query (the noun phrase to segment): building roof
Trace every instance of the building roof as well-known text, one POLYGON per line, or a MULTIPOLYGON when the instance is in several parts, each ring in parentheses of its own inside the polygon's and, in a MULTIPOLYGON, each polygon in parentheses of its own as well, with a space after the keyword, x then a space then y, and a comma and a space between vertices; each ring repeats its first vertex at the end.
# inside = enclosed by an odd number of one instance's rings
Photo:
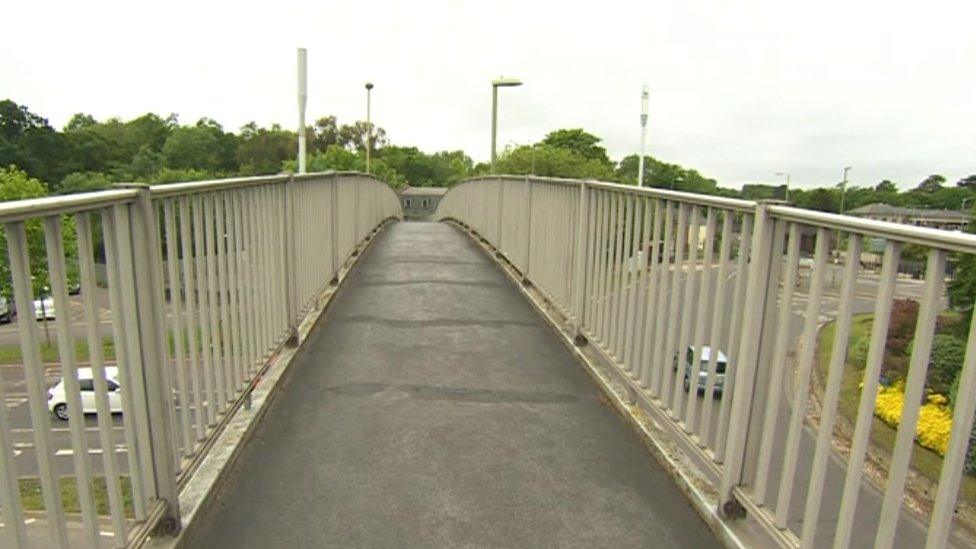
POLYGON ((874 203, 851 210, 847 213, 858 216, 870 216, 885 215, 902 216, 920 219, 931 219, 956 220, 964 222, 969 221, 971 217, 969 213, 963 211, 899 207, 881 203, 874 203))
POLYGON ((442 196, 448 191, 448 187, 408 187, 400 191, 400 195, 411 196, 442 196))

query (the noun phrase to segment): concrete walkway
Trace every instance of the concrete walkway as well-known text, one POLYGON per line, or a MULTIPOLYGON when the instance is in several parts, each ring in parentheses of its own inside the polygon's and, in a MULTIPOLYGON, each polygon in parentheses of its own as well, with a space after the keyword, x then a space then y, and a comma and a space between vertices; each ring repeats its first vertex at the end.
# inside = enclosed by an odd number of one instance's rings
POLYGON ((598 389, 507 278, 469 239, 451 226, 429 223, 397 223, 383 233, 341 289, 332 307, 310 334, 274 402, 213 503, 198 516, 185 539, 184 547, 639 547, 713 547, 719 544, 682 494, 616 413, 602 402, 598 389))

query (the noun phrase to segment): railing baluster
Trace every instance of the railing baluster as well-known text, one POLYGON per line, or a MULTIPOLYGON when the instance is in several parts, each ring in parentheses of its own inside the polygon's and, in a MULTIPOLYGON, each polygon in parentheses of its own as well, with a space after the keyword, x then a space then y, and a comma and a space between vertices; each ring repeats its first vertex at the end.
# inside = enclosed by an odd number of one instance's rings
POLYGON ((732 326, 742 326, 740 321, 745 305, 745 292, 747 280, 747 266, 751 248, 753 217, 747 214, 742 216, 742 227, 739 240, 739 250, 735 274, 736 283, 733 295, 733 304, 730 324, 725 327, 725 332, 722 340, 728 342, 727 347, 729 352, 723 391, 721 398, 714 455, 715 462, 720 464, 724 462, 732 400, 735 388, 735 376, 740 338, 732 326))
MULTIPOLYGON (((694 351, 694 356, 689 379, 688 399, 684 413, 685 429, 689 434, 695 431, 696 414, 698 407, 697 395, 700 375, 707 319, 711 317, 713 303, 711 298, 712 280, 712 262, 716 224, 714 208, 708 208, 706 216, 706 231, 705 235, 702 266, 701 283, 698 289, 694 334, 692 338, 694 351)), ((703 401, 710 401, 713 397, 712 393, 707 388, 703 395, 703 401)), ((718 353, 718 348, 711 348, 711 354, 710 358, 718 353)), ((709 417, 705 416, 706 422, 709 417)))
POLYGON ((835 536, 834 545, 835 549, 841 549, 849 546, 858 497, 862 487, 862 475, 863 465, 872 426, 881 370, 888 331, 894 293, 896 286, 901 247, 899 243, 889 240, 885 246, 885 251, 873 318, 870 345, 864 372, 857 416, 846 473, 842 499, 835 536))
POLYGON ((671 271, 671 281, 670 312, 667 323, 667 335, 661 364, 664 368, 664 380, 661 399, 668 411, 671 417, 674 413, 674 399, 679 398, 675 393, 679 392, 681 373, 677 371, 683 362, 684 350, 680 348, 679 338, 682 315, 681 306, 684 283, 682 275, 682 270, 688 235, 688 210, 697 207, 679 203, 674 257, 670 265, 671 271))
MULTIPOLYGON (((206 372, 201 372, 200 345, 198 341, 198 326, 197 305, 199 301, 199 291, 195 283, 193 266, 196 253, 192 244, 190 228, 192 223, 190 209, 190 199, 182 196, 179 200, 179 224, 181 249, 183 250, 182 267, 184 286, 182 297, 186 312, 186 328, 190 369, 190 391, 192 391, 192 401, 189 392, 181 396, 181 405, 192 408, 197 441, 204 439, 207 420, 204 414, 203 401, 203 385, 206 372)), ((188 450, 195 453, 195 445, 188 450)))
POLYGON ((177 374, 177 396, 180 408, 180 429, 183 445, 183 455, 189 455, 193 450, 193 445, 187 401, 188 395, 186 369, 186 359, 184 345, 184 335, 183 318, 181 304, 182 285, 178 273, 179 253, 173 205, 171 200, 164 200, 163 207, 167 271, 169 292, 171 328, 177 374))
POLYGON ((127 209, 123 206, 115 206, 106 210, 102 218, 106 257, 110 304, 112 318, 113 336, 122 400, 123 413, 129 416, 123 423, 127 452, 127 463, 132 486, 134 514, 137 520, 145 520, 147 512, 147 500, 142 456, 144 452, 136 428, 138 413, 136 409, 136 393, 135 380, 130 384, 130 365, 134 359, 130 360, 131 353, 128 344, 130 337, 128 332, 136 328, 127 323, 127 301, 130 294, 123 286, 123 273, 132 273, 131 266, 127 270, 126 265, 132 261, 125 262, 121 259, 125 249, 131 249, 131 244, 120 236, 129 233, 127 209))
POLYGON ((641 301, 646 303, 643 315, 642 343, 640 355, 640 385, 646 389, 651 389, 652 384, 653 366, 652 359, 657 350, 653 346, 656 336, 660 329, 658 323, 658 304, 659 289, 662 279, 660 270, 659 249, 662 244, 661 235, 663 216, 662 200, 653 198, 653 212, 651 245, 646 251, 648 257, 643 261, 651 263, 646 273, 646 296, 641 296, 641 301))
MULTIPOLYGON (((787 360, 787 346, 789 339, 788 327, 792 313, 792 304, 798 266, 799 244, 799 234, 797 224, 790 223, 786 257, 786 272, 782 285, 783 296, 778 311, 775 347, 769 369, 770 373, 769 388, 765 398, 765 411, 763 419, 756 477, 753 494, 757 504, 764 505, 775 434, 775 430, 781 393, 780 389, 787 360)), ((782 225, 788 222, 780 221, 782 225)))
MULTIPOLYGON (((699 428, 698 439, 699 447, 709 447, 709 435, 711 431, 712 411, 714 400, 714 392, 716 388, 718 356, 722 348, 722 333, 724 328, 725 310, 726 279, 728 275, 728 264, 731 260, 730 254, 731 250, 733 212, 725 211, 723 215, 718 271, 715 283, 716 288, 714 313, 711 317, 711 329, 708 337, 711 350, 708 365, 708 374, 705 394, 709 397, 704 399, 702 418, 699 428)), ((728 374, 726 370, 723 374, 723 381, 722 396, 727 390, 728 374)))
POLYGON ((817 233, 813 267, 810 274, 811 286, 805 316, 801 346, 801 353, 797 361, 798 372, 794 386, 795 390, 788 427, 784 458, 778 490, 775 519, 775 524, 778 528, 786 529, 796 472, 803 422, 806 415, 807 389, 810 383, 818 331, 818 323, 823 292, 824 278, 827 262, 827 250, 829 235, 826 229, 820 228, 817 233))
POLYGON ((904 404, 897 432, 895 445, 890 462, 888 480, 883 500, 875 547, 883 548, 892 546, 901 508, 905 482, 912 454, 924 387, 944 282, 947 253, 943 250, 931 249, 928 256, 923 295, 918 315, 904 395, 904 404))
POLYGON ((36 330, 30 320, 34 318, 34 295, 31 280, 31 273, 25 224, 21 222, 12 222, 5 226, 15 302, 25 305, 25 314, 17 324, 22 358, 28 393, 28 403, 34 434, 34 442, 51 544, 55 547, 68 547, 58 473, 54 465, 53 449, 51 441, 49 413, 46 408, 46 389, 36 330))
POLYGON ((675 244, 672 238, 674 227, 674 205, 670 202, 665 202, 664 239, 662 248, 653 250, 654 255, 659 257, 658 274, 654 277, 658 284, 657 293, 657 318, 654 331, 653 360, 649 366, 653 369, 651 389, 651 396, 664 402, 670 378, 666 373, 671 366, 666 350, 667 332, 672 322, 668 315, 670 310, 669 301, 673 277, 669 272, 669 267, 673 267, 673 259, 671 255, 671 249, 675 244))

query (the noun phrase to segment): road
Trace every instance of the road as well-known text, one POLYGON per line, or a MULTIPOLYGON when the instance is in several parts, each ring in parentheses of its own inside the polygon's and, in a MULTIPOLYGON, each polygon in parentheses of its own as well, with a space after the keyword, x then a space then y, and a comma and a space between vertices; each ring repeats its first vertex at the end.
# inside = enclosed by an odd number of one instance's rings
MULTIPOLYGON (((809 296, 809 271, 801 270, 799 286, 795 289, 787 333, 792 347, 783 377, 775 430, 774 450, 771 458, 767 500, 773 510, 783 465, 787 427, 796 390, 792 387, 795 349, 804 327, 809 296)), ((828 464, 816 541, 818 546, 829 546, 832 542, 843 491, 846 463, 839 455, 832 454, 828 464)), ((797 533, 801 530, 817 432, 807 425, 803 431, 788 521, 790 528, 797 533)), ((873 545, 883 494, 864 479, 859 497, 851 546, 857 547, 873 545)), ((821 300, 818 317, 812 320, 820 324, 835 319, 839 307, 838 296, 842 274, 839 266, 827 265, 830 270, 826 275, 825 294, 821 300)), ((897 530, 896 547, 912 548, 924 545, 926 526, 908 511, 903 511, 897 530)), ((873 312, 878 286, 878 275, 864 271, 859 276, 852 305, 854 314, 873 312)), ((721 325, 726 328, 721 339, 728 349, 729 336, 738 337, 732 315, 732 305, 736 277, 733 264, 725 280, 724 311, 721 325)), ((895 292, 895 298, 921 299, 922 282, 899 278, 895 292)), ((710 408, 708 447, 714 448, 721 407, 717 395, 710 408)), ((757 452, 753 448, 745 467, 747 484, 754 480, 757 452)), ((713 266, 712 286, 704 297, 710 305, 718 301, 718 285, 713 283, 719 267, 713 266)), ((705 395, 696 394, 696 418, 701 418, 705 410, 705 395)), ((691 311, 696 315, 699 310, 699 296, 696 290, 691 311)), ((634 285, 622 292, 625 298, 631 299, 634 285)), ((687 273, 682 273, 682 287, 686 287, 687 273)), ((757 420, 754 429, 762 429, 762 424, 757 420)), ((701 267, 696 272, 701 285, 701 267)), ((681 322, 681 312, 674 322, 681 322)), ((686 391, 681 399, 688 399, 686 391)), ((682 294, 680 305, 685 305, 682 294)))
MULTIPOLYGON (((15 460, 18 475, 22 477, 38 477, 38 467, 35 443, 35 435, 28 405, 28 392, 22 365, 3 365, 2 370, 5 406, 11 427, 15 460)), ((45 420, 51 431, 51 439, 54 450, 55 465, 60 475, 74 475, 73 453, 68 422, 58 420, 53 414, 47 414, 45 420)), ((103 451, 98 433, 96 415, 85 416, 86 440, 94 474, 99 475, 103 474, 103 461, 101 455, 103 451)), ((127 461, 122 419, 121 413, 113 416, 113 450, 116 454, 120 472, 127 473, 127 461)), ((48 363, 45 367, 45 379, 47 388, 53 386, 60 377, 60 366, 48 363)))

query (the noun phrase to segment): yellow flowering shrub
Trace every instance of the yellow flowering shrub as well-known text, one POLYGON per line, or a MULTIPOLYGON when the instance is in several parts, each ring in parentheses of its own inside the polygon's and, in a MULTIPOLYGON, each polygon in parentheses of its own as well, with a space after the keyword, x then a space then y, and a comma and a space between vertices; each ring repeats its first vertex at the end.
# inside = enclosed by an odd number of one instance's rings
MULTIPOLYGON (((948 405, 948 400, 944 395, 935 394, 928 396, 926 404, 921 407, 916 433, 916 440, 922 446, 930 449, 944 456, 947 450, 952 423, 952 412, 948 405)), ((901 381, 892 386, 879 388, 875 404, 875 415, 888 424, 897 428, 901 418, 904 402, 904 385, 901 381)))

